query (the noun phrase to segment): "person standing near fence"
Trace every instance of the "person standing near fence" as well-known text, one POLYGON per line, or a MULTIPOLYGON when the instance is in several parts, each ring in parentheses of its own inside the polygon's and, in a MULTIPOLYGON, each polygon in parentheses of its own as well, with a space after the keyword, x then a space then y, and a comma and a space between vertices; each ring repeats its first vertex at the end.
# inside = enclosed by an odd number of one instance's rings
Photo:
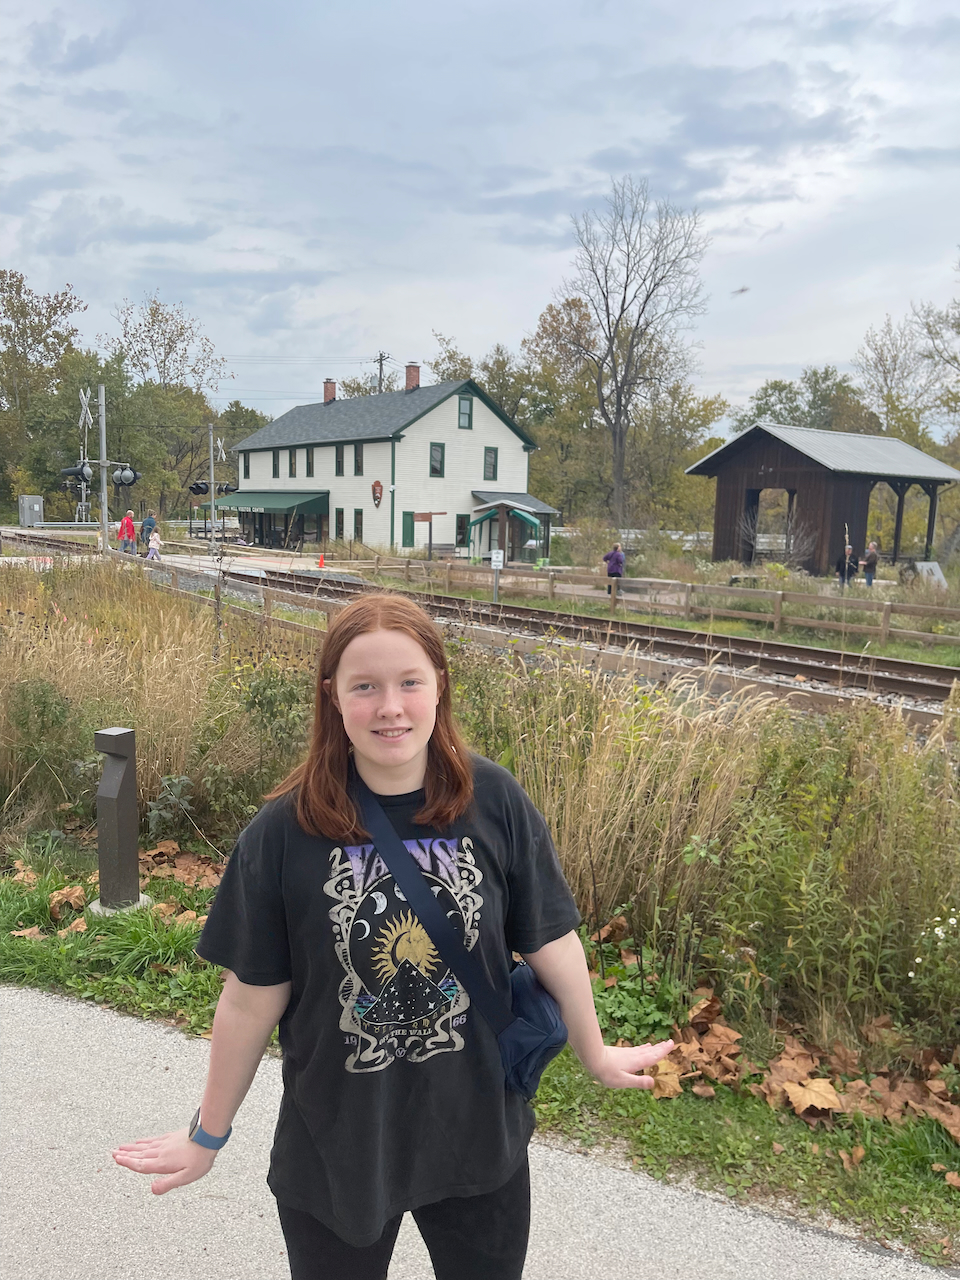
POLYGON ((136 554, 136 533, 134 523, 134 514, 132 510, 128 510, 120 523, 118 531, 119 550, 123 553, 136 554))
MULTIPOLYGON (((607 575, 608 579, 623 577, 625 558, 620 542, 616 542, 610 551, 602 557, 607 567, 607 575)), ((608 581, 607 594, 611 594, 611 585, 608 581)))
POLYGON ((877 569, 879 556, 876 543, 872 541, 868 544, 868 548, 864 558, 863 564, 865 584, 868 587, 872 587, 877 569))
POLYGON ((642 1073, 672 1051, 672 1041, 634 1047, 603 1044, 575 908, 544 819, 509 771, 468 751, 453 718, 450 677, 441 633, 425 611, 404 597, 373 594, 349 604, 331 624, 321 651, 311 744, 307 760, 282 783, 238 839, 196 950, 227 971, 213 1026, 207 1085, 190 1127, 118 1147, 115 1163, 152 1177, 155 1195, 195 1181, 211 1169, 279 1021, 284 1090, 267 1181, 277 1200, 293 1280, 385 1280, 403 1212, 412 1211, 440 1280, 521 1280, 529 1227, 528 1144, 535 1124, 531 1106, 508 1082, 497 1035, 480 1011, 480 991, 451 970, 378 851, 390 843, 363 828, 374 792, 381 820, 405 844, 413 876, 422 876, 464 951, 476 957, 503 1000, 510 999, 512 952, 519 952, 558 1005, 573 1049, 597 1080, 610 1088, 651 1088, 654 1079, 642 1073))
POLYGON ((854 555, 852 546, 848 544, 836 564, 836 569, 839 585, 841 590, 852 581, 859 571, 859 559, 854 555))

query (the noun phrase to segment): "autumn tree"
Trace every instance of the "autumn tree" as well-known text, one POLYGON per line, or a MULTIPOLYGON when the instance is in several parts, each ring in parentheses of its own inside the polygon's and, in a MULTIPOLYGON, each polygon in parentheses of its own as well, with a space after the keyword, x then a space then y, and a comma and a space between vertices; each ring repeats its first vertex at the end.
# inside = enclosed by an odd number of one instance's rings
POLYGON ((530 485, 536 495, 560 510, 565 524, 609 509, 610 486, 609 439, 599 416, 592 372, 570 336, 590 326, 590 317, 582 298, 567 298, 548 305, 539 318, 536 331, 521 344, 529 382, 523 424, 540 446, 530 459, 530 485))
POLYGON ((582 298, 591 323, 570 333, 574 349, 591 369, 599 413, 611 440, 612 514, 617 527, 624 525, 627 511, 626 446, 636 403, 676 378, 680 356, 680 335, 705 308, 699 269, 707 244, 697 212, 685 212, 666 201, 652 202, 646 183, 628 178, 614 182, 604 210, 573 218, 576 244, 573 276, 564 284, 563 295, 582 298))
MULTIPOLYGON (((924 357, 939 373, 942 382, 941 407, 956 420, 960 420, 960 298, 954 298, 945 308, 938 308, 930 303, 922 303, 914 307, 914 319, 920 335, 924 357)), ((956 267, 960 273, 960 259, 956 267)))
POLYGON ((226 359, 216 356, 214 345, 204 333, 201 322, 186 312, 182 304, 164 304, 155 292, 138 305, 126 300, 113 313, 121 331, 119 335, 99 335, 98 340, 107 351, 121 358, 142 382, 152 382, 164 389, 190 385, 198 391, 217 391, 220 380, 225 377, 226 359))
POLYGON ((339 388, 341 395, 345 398, 352 398, 396 391, 401 389, 399 373, 394 369, 384 370, 382 386, 378 374, 361 375, 357 377, 340 379, 339 388))
POLYGON ((926 420, 941 406, 944 392, 944 368, 941 362, 931 359, 924 353, 922 332, 913 318, 894 323, 889 313, 880 329, 871 327, 851 362, 861 381, 863 400, 879 419, 885 434, 898 437, 917 448, 928 448, 933 440, 926 420))
POLYGON ((631 524, 641 528, 657 527, 690 528, 699 532, 710 525, 713 502, 713 486, 705 485, 702 478, 685 476, 685 468, 724 441, 709 438, 709 429, 728 412, 728 405, 722 396, 699 396, 690 383, 679 381, 664 388, 635 408, 629 433, 626 463, 631 524))

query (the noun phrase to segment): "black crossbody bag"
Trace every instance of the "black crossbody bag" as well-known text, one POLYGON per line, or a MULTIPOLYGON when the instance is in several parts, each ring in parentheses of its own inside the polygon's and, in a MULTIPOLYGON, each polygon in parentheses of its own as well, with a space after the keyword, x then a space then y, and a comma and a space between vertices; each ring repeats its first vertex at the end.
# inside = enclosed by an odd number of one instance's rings
POLYGON ((376 797, 358 775, 355 780, 365 829, 371 834, 377 851, 446 964, 464 986, 472 1002, 497 1036, 507 1086, 529 1101, 536 1092, 543 1071, 568 1040, 557 1001, 543 987, 532 968, 522 961, 511 972, 511 1005, 507 1004, 491 983, 476 952, 467 950, 437 901, 419 867, 398 836, 376 797))

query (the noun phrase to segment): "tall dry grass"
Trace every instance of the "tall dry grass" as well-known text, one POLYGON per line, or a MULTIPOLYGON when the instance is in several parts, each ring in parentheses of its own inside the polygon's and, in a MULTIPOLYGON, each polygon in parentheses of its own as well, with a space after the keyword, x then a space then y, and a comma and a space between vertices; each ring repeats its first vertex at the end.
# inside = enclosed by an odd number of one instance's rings
POLYGON ((767 696, 713 700, 685 681, 655 692, 560 661, 547 652, 526 672, 509 660, 490 661, 463 649, 454 660, 461 711, 477 748, 511 766, 551 825, 565 871, 588 921, 600 923, 624 906, 635 938, 688 967, 690 954, 744 1012, 772 1022, 782 1013, 803 1019, 825 1035, 881 1012, 923 1018, 908 977, 921 931, 960 896, 960 791, 957 750, 942 732, 922 738, 890 711, 867 706, 826 716, 800 715, 767 696))
POLYGON ((3 820, 30 824, 49 819, 66 803, 89 814, 100 768, 92 740, 95 730, 114 725, 136 728, 139 795, 142 813, 159 794, 166 778, 187 776, 199 791, 211 764, 227 763, 236 775, 247 775, 258 765, 262 749, 259 731, 242 707, 242 695, 229 662, 218 648, 213 611, 187 601, 161 595, 138 573, 107 565, 60 562, 42 575, 22 566, 4 566, 0 574, 0 788, 3 820))

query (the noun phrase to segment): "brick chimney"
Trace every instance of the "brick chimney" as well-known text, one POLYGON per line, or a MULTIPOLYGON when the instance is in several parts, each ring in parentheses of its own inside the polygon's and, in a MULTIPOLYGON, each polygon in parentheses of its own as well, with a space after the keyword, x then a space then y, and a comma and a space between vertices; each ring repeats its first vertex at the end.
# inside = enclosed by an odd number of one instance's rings
POLYGON ((336 394, 337 384, 335 379, 324 379, 324 403, 330 403, 336 399, 336 394))
POLYGON ((406 366, 406 376, 405 389, 409 391, 420 388, 420 368, 419 364, 409 362, 406 366))

